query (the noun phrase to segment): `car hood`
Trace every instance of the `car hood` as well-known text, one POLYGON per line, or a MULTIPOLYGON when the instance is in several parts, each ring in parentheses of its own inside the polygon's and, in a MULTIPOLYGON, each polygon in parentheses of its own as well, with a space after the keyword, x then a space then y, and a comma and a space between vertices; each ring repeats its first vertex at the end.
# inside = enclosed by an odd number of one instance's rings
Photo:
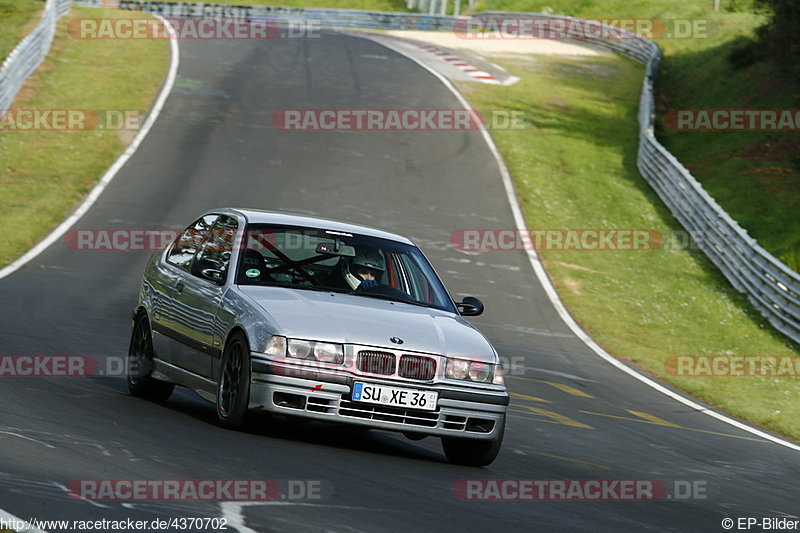
POLYGON ((484 336, 472 326, 457 315, 431 308, 347 294, 293 289, 278 287, 240 286, 241 292, 251 298, 268 313, 268 321, 274 324, 277 333, 288 337, 348 344, 356 344, 472 358, 488 361, 495 361, 494 350, 484 336), (403 340, 402 346, 390 341, 393 336, 403 340))

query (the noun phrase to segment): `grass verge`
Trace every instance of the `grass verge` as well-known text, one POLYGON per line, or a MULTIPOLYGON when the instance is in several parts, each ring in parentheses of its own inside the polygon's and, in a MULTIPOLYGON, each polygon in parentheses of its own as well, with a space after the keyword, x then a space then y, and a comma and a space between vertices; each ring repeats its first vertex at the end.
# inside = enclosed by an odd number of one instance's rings
MULTIPOLYGON (((667 21, 676 19, 706 21, 705 30, 684 39, 655 39, 665 53, 657 88, 660 97, 659 112, 684 109, 798 109, 798 83, 778 65, 766 60, 735 68, 728 58, 752 38, 755 29, 766 21, 765 15, 754 13, 753 0, 731 0, 722 2, 723 12, 713 12, 711 0, 547 0, 531 2, 527 0, 484 0, 477 9, 534 11, 602 19, 631 18, 653 18, 667 21)), ((689 168, 715 200, 767 250, 800 273, 800 145, 796 141, 797 132, 672 131, 661 126, 656 132, 657 136, 676 157, 689 168)))
MULTIPOLYGON (((681 160, 717 202, 767 250, 796 271, 800 272, 800 145, 797 141, 797 132, 673 131, 661 125, 655 133, 665 146, 681 160)), ((662 78, 658 83, 660 115, 669 110, 696 109, 797 109, 800 84, 776 64, 766 61, 735 68, 727 58, 744 44, 761 21, 759 17, 735 15, 729 23, 722 26, 719 37, 696 43, 669 56, 664 65, 662 78)))
POLYGON ((0 0, 0 65, 17 44, 34 28, 38 22, 44 2, 36 0, 0 0))
MULTIPOLYGON (((752 36, 754 29, 765 22, 765 17, 754 13, 753 0, 725 0, 722 12, 713 12, 711 0, 534 0, 482 0, 472 10, 462 1, 462 8, 466 14, 487 10, 541 12, 607 20, 628 19, 654 19, 665 22, 667 29, 675 28, 673 21, 699 21, 702 25, 687 38, 655 38, 666 54, 658 85, 661 98, 659 108, 662 113, 670 109, 721 108, 742 109, 797 108, 797 84, 775 65, 763 62, 737 69, 731 66, 727 57, 752 36)), ((693 173, 720 205, 736 220, 768 251, 795 270, 800 271, 800 147, 794 140, 793 132, 676 132, 659 128, 657 136, 693 173)), ((407 11, 404 0, 237 0, 238 5, 278 5, 287 7, 360 9, 386 11, 407 11)))
MULTIPOLYGON (((775 332, 728 283, 699 250, 661 249, 648 251, 542 251, 546 267, 568 309, 594 339, 615 356, 631 360, 649 372, 734 415, 795 438, 800 438, 800 381, 797 377, 775 378, 676 377, 667 373, 664 363, 670 355, 794 355, 798 348, 775 332)), ((493 136, 512 174, 529 229, 591 228, 648 229, 667 234, 681 229, 638 172, 635 165, 638 141, 637 105, 643 71, 642 66, 618 57, 606 56, 591 59, 540 57, 496 60, 522 81, 508 88, 464 83, 458 86, 478 110, 523 111, 526 127, 521 130, 495 130, 493 136)))
MULTIPOLYGON (((4 266, 24 253, 51 231, 82 199, 135 135, 133 130, 90 129, 78 131, 0 130, 0 202, 4 207, 0 219, 0 266, 4 266)), ((41 67, 26 83, 14 102, 14 109, 71 110, 117 110, 146 113, 160 87, 169 62, 168 40, 77 40, 67 34, 66 25, 73 17, 140 17, 145 15, 124 11, 84 8, 74 8, 70 14, 62 18, 50 53, 41 67)))

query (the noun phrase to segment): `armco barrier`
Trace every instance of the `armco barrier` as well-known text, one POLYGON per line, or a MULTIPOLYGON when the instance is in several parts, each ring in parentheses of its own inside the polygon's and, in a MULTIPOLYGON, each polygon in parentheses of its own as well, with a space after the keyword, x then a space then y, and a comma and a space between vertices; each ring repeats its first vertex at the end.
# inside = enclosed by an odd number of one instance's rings
POLYGON ((36 28, 17 45, 5 60, 0 68, 0 110, 9 109, 16 95, 24 82, 39 66, 49 50, 55 31, 56 20, 70 10, 71 0, 47 0, 41 19, 36 28))
MULTIPOLYGON (((661 59, 661 51, 655 43, 629 32, 613 28, 623 39, 590 39, 585 37, 582 23, 573 27, 566 23, 564 30, 567 36, 635 60, 646 67, 639 109, 640 143, 637 161, 638 169, 673 214, 687 230, 698 236, 697 244, 726 277, 736 289, 743 293, 774 327, 800 344, 800 276, 767 252, 721 209, 683 165, 656 140, 653 127, 655 117, 653 86, 661 59)), ((456 21, 468 20, 462 17, 428 15, 424 14, 323 9, 281 8, 265 6, 243 6, 124 1, 119 3, 119 8, 156 13, 168 18, 198 16, 211 17, 267 18, 283 21, 312 21, 322 27, 337 28, 439 30, 453 30, 456 21)), ((22 82, 39 64, 51 41, 56 16, 69 7, 69 0, 48 0, 46 11, 41 24, 9 57, 0 74, 0 109, 7 108, 22 82)), ((477 19, 538 18, 557 18, 567 21, 584 22, 580 19, 558 15, 518 12, 483 12, 472 17, 477 19)), ((78 5, 101 6, 101 0, 79 0, 78 5)))
MULTIPOLYGON (((774 327, 796 342, 800 343, 800 276, 762 248, 725 212, 681 163, 659 143, 654 134, 655 111, 653 89, 662 54, 656 44, 631 33, 616 30, 630 38, 588 40, 592 44, 633 59, 645 65, 646 71, 641 94, 639 112, 640 142, 637 160, 638 169, 680 223, 693 235, 698 235, 697 244, 737 290, 747 295, 748 299, 774 327)), ((483 12, 475 18, 541 17, 556 17, 552 15, 524 13, 483 12)), ((584 41, 583 25, 577 24, 574 38, 584 41)), ((574 20, 570 17, 556 16, 561 19, 574 20)), ((571 32, 567 23, 565 33, 571 32)))
MULTIPOLYGON (((458 17, 430 15, 426 14, 337 9, 288 8, 268 6, 244 6, 209 4, 131 1, 120 1, 118 6, 122 9, 137 10, 161 15, 166 18, 201 17, 215 17, 253 19, 270 19, 287 22, 294 21, 312 21, 326 28, 424 30, 451 30, 458 17)), ((77 4, 91 6, 100 4, 100 0, 78 0, 77 4)))

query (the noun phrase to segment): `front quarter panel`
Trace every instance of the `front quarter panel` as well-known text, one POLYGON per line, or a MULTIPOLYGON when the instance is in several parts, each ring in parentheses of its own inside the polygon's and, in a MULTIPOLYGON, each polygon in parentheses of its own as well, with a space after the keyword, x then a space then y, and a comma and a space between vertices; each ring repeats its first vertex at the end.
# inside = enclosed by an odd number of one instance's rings
POLYGON ((152 271, 155 254, 153 254, 149 259, 144 269, 139 289, 137 305, 135 312, 142 308, 146 310, 148 314, 151 314, 154 306, 154 289, 151 271, 152 271))
POLYGON ((224 343, 234 328, 241 328, 245 333, 249 342, 251 351, 259 351, 263 350, 272 336, 278 333, 278 329, 274 319, 260 306, 239 290, 237 286, 233 285, 226 291, 219 307, 215 323, 215 330, 214 345, 220 347, 219 356, 214 359, 213 366, 213 379, 218 380, 222 352, 224 351, 224 343))

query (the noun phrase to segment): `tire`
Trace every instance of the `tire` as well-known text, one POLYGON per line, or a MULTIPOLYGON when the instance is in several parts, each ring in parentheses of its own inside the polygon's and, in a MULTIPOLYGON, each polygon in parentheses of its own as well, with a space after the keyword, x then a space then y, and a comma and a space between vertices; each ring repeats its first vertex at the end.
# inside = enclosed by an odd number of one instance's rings
POLYGON ((224 427, 232 429, 237 429, 242 427, 248 409, 250 388, 250 362, 249 347, 246 337, 238 331, 227 341, 222 358, 220 373, 217 385, 216 413, 219 424, 224 427))
POLYGON ((450 463, 465 466, 479 467, 486 466, 492 463, 498 454, 502 445, 505 424, 505 420, 500 422, 501 427, 497 438, 490 440, 485 440, 445 437, 441 438, 444 452, 450 463))
POLYGON ((152 334, 146 313, 140 313, 135 320, 132 332, 127 361, 127 382, 129 391, 132 395, 160 402, 166 401, 173 392, 175 385, 151 377, 153 366, 154 351, 152 341, 152 334))

